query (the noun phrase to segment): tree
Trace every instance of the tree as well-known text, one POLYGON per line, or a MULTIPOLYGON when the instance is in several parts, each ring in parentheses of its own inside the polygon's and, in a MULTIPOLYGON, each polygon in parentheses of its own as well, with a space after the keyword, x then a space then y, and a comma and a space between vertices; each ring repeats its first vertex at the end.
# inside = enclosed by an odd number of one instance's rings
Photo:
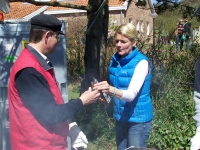
POLYGON ((156 9, 156 12, 159 14, 168 10, 173 10, 175 7, 175 9, 179 7, 180 6, 183 19, 184 18, 188 18, 193 19, 191 18, 196 17, 197 21, 200 21, 200 3, 195 0, 155 0, 154 5, 156 9), (195 3, 199 4, 197 6, 193 5, 192 7, 192 4, 196 4, 195 3))
POLYGON ((84 60, 85 62, 85 77, 82 82, 81 85, 81 92, 83 92, 87 87, 91 85, 91 83, 92 77, 96 77, 99 80, 102 76, 104 72, 104 68, 103 64, 105 64, 104 55, 105 57, 107 44, 108 23, 108 0, 89 0, 89 5, 93 6, 93 7, 92 11, 87 11, 88 21, 88 28, 86 34, 86 44, 84 60), (99 8, 99 4, 101 4, 100 6, 99 8))
POLYGON ((87 6, 83 6, 75 5, 68 3, 53 1, 55 2, 44 2, 32 0, 1 0, 2 4, 0 8, 1 10, 5 12, 9 12, 8 3, 11 2, 26 2, 39 6, 47 5, 49 6, 53 6, 66 7, 70 8, 86 10, 87 11, 87 15, 88 21, 86 35, 86 43, 84 59, 85 63, 85 76, 81 84, 81 93, 86 90, 90 85, 91 87, 91 81, 92 77, 99 79, 101 78, 104 72, 104 66, 105 62, 104 58, 106 50, 107 44, 108 22, 108 15, 109 17, 108 8, 108 0, 89 0, 87 6))

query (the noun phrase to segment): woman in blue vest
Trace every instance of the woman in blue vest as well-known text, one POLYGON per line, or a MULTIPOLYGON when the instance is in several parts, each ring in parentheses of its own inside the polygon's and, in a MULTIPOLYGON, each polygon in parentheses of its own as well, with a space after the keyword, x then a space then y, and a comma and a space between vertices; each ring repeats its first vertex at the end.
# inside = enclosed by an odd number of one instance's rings
POLYGON ((137 32, 134 26, 130 23, 121 25, 117 30, 115 34, 115 44, 117 52, 113 55, 109 67, 109 74, 110 86, 107 81, 103 81, 96 84, 94 88, 106 93, 113 97, 114 103, 114 111, 113 115, 116 120, 116 142, 118 150, 124 150, 130 147, 145 149, 147 145, 148 140, 150 133, 152 119, 153 115, 153 111, 151 99, 150 94, 150 87, 152 75, 152 66, 148 58, 144 55, 139 52, 136 47, 137 41, 137 32))

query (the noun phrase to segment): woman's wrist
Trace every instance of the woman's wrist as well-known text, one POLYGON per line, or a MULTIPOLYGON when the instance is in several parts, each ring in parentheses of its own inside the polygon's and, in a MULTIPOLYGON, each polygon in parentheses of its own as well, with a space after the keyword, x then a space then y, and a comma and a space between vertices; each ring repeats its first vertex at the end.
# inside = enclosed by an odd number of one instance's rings
POLYGON ((111 97, 115 97, 116 96, 117 88, 110 86, 109 90, 109 94, 111 97))
POLYGON ((108 94, 111 95, 113 94, 113 88, 115 88, 109 85, 109 89, 108 94))

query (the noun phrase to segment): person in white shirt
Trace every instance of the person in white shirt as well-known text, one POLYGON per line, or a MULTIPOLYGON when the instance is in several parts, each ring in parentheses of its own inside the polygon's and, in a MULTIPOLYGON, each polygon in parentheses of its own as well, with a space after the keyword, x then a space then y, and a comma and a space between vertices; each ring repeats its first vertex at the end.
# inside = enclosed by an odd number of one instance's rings
POLYGON ((195 108, 195 112, 194 119, 196 122, 196 133, 192 139, 191 140, 191 145, 190 150, 199 150, 200 148, 200 57, 197 61, 195 70, 195 74, 194 89, 194 96, 195 108))

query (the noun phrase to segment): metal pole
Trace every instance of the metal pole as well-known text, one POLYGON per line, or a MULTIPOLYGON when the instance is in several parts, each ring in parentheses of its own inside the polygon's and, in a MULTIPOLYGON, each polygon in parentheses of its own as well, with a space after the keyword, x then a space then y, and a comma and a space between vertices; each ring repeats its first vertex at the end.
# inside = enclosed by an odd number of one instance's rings
POLYGON ((153 49, 155 49, 155 19, 157 16, 156 12, 153 13, 149 15, 153 18, 153 49))
POLYGON ((155 24, 155 18, 153 18, 153 49, 155 49, 155 27, 154 22, 155 24))

